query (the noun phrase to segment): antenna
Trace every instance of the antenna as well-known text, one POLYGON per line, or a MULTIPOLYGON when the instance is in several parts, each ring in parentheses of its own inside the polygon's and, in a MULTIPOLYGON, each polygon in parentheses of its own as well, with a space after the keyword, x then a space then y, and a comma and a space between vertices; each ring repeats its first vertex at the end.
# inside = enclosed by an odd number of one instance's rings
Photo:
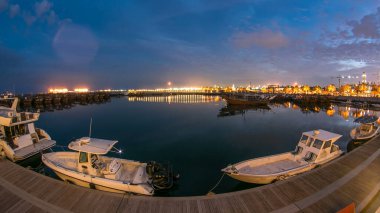
POLYGON ((90 123, 89 134, 89 138, 91 138, 92 128, 92 118, 91 116, 90 123))

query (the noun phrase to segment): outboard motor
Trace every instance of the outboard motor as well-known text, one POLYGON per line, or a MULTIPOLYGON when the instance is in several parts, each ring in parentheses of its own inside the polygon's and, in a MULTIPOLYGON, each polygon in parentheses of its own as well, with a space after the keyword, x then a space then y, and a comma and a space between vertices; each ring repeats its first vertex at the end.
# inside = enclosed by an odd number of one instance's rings
MULTIPOLYGON (((147 163, 146 170, 147 173, 151 182, 152 187, 156 190, 160 190, 169 189, 173 186, 174 179, 173 174, 172 167, 169 163, 163 164, 153 161, 151 161, 147 163)), ((179 178, 179 175, 175 176, 179 178)))

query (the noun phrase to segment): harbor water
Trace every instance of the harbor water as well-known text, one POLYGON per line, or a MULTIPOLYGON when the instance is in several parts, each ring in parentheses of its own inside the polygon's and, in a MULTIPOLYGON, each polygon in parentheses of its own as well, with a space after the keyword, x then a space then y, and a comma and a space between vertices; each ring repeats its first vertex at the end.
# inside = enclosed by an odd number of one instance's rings
MULTIPOLYGON (((175 187, 170 190, 158 193, 158 196, 181 196, 204 195, 217 183, 222 174, 220 170, 230 164, 253 158, 285 152, 293 150, 303 132, 316 129, 322 129, 344 135, 338 142, 342 149, 346 150, 349 139, 349 132, 355 125, 352 120, 359 114, 374 113, 373 111, 333 106, 328 111, 315 108, 309 110, 301 109, 290 103, 271 105, 266 109, 240 108, 234 108, 226 107, 226 103, 220 98, 216 96, 174 96, 172 97, 129 97, 114 98, 108 103, 83 106, 78 105, 70 109, 58 111, 42 113, 36 126, 46 130, 59 146, 66 146, 74 139, 89 135, 90 120, 92 117, 92 137, 118 140, 116 147, 122 150, 122 154, 110 153, 112 156, 145 162, 153 160, 160 162, 170 162, 173 166, 174 170, 180 174, 180 178, 175 187)), ((258 185, 243 183, 225 176, 213 192, 218 193, 229 192, 256 187, 258 185)), ((51 171, 45 168, 45 173, 54 177, 51 171)))

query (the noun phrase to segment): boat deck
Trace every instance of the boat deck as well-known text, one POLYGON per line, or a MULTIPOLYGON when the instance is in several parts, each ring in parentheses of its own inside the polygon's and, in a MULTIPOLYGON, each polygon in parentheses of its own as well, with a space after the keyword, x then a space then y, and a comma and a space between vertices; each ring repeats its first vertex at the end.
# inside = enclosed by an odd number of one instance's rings
POLYGON ((145 213, 156 212, 160 213, 181 212, 189 213, 194 212, 234 212, 239 213, 254 212, 335 212, 354 202, 358 212, 364 209, 369 213, 378 208, 372 208, 373 203, 378 203, 376 196, 380 189, 380 137, 377 137, 340 158, 309 172, 276 183, 237 192, 206 196, 186 197, 157 197, 135 196, 127 194, 116 194, 98 191, 68 184, 26 169, 7 160, 0 160, 0 206, 2 212, 130 212, 138 212, 145 213), (367 205, 371 206, 365 209, 367 205))
POLYGON ((22 160, 31 156, 37 153, 50 148, 54 146, 56 143, 56 141, 52 140, 42 140, 38 143, 36 143, 32 145, 16 150, 14 155, 16 160, 22 160))
POLYGON ((263 165, 253 167, 248 165, 239 169, 239 172, 247 174, 258 175, 263 175, 277 173, 290 170, 301 166, 301 164, 294 161, 288 159, 284 159, 284 160, 277 161, 273 163, 270 163, 263 165))

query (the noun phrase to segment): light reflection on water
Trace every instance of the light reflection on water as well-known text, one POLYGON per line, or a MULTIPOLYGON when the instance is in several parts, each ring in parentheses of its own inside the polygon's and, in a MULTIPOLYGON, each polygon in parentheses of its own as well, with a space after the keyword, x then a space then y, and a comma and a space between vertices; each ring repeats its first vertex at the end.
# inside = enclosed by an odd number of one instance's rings
POLYGON ((174 95, 172 96, 145 96, 137 97, 139 96, 133 97, 128 97, 128 101, 131 102, 141 102, 162 103, 170 103, 168 104, 175 103, 182 103, 186 104, 197 103, 205 103, 218 102, 222 100, 219 96, 215 96, 195 95, 174 95))
MULTIPOLYGON (((269 108, 235 107, 227 107, 225 103, 221 98, 213 96, 190 96, 186 95, 167 97, 134 97, 114 98, 110 103, 99 105, 77 106, 67 110, 43 113, 36 126, 46 130, 59 145, 67 145, 71 140, 88 135, 89 121, 93 117, 92 131, 93 137, 119 140, 117 147, 123 149, 123 155, 111 154, 115 156, 144 162, 152 160, 161 161, 170 161, 174 167, 181 175, 178 185, 169 192, 158 194, 164 196, 176 196, 205 195, 215 184, 221 176, 220 170, 229 164, 252 158, 285 152, 294 149, 302 132, 320 128, 344 135, 338 143, 345 150, 349 139, 349 131, 356 125, 352 122, 355 117, 365 114, 377 114, 379 111, 357 109, 349 106, 340 106, 332 105, 327 107, 309 106, 305 109, 291 103, 271 104, 269 108)), ((219 193, 233 191, 254 187, 256 185, 241 183, 226 176, 214 192, 219 193)))

